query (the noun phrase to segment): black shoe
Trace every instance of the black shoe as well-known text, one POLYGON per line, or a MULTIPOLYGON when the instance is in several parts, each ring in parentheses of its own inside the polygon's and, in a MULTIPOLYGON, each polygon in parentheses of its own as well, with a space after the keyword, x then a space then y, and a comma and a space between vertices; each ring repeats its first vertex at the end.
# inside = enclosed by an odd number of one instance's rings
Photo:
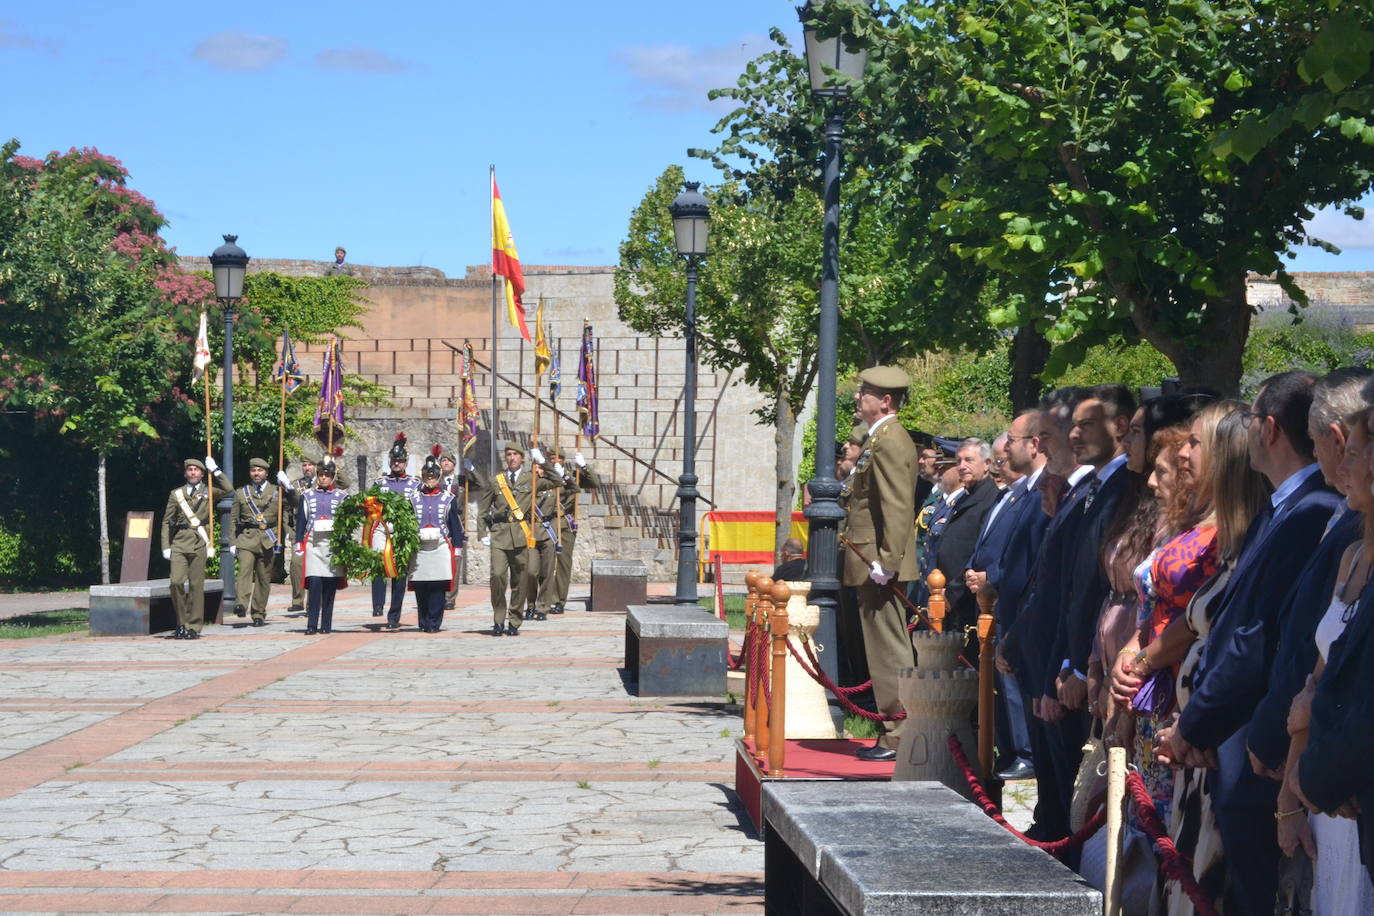
POLYGON ((523 620, 530 620, 534 618, 534 614, 535 612, 531 609, 526 609, 523 613, 523 620))
POLYGON ((503 625, 498 623, 493 625, 491 633, 492 636, 497 637, 505 635, 505 628, 503 625))
POLYGON ((507 636, 518 636, 520 632, 520 628, 508 624, 505 629, 507 636))
POLYGON ((238 617, 243 617, 247 616, 247 611, 245 607, 239 603, 234 606, 234 614, 238 617))
POLYGON ((400 628, 400 624, 399 621, 389 621, 386 625, 386 629, 391 630, 396 630, 400 628))
POLYGON ((997 778, 1006 781, 1029 780, 1035 777, 1035 768, 1030 762, 1023 760, 1017 760, 1012 765, 1001 770, 996 773, 997 778))
POLYGON ((860 749, 855 755, 857 759, 873 762, 878 762, 895 760, 897 755, 894 749, 875 744, 874 746, 860 749))
POLYGON ((372 612, 372 617, 380 617, 384 616, 384 612, 382 609, 378 609, 374 608, 372 612))
POLYGON ((564 606, 560 603, 554 605, 549 612, 551 614, 564 614, 564 606))
POLYGON ((261 618, 256 618, 251 622, 251 626, 256 627, 260 627, 265 626, 265 620, 261 618))
POLYGON ((454 602, 446 602, 443 606, 444 610, 449 611, 454 610, 455 606, 454 602))
POLYGON ((547 618, 547 614, 539 612, 535 612, 532 619, 536 621, 545 621, 547 618))
POLYGON ((184 636, 181 638, 185 639, 192 640, 201 638, 201 634, 197 631, 187 629, 184 636))
POLYGON ((322 634, 329 634, 333 632, 331 627, 321 627, 319 631, 322 634))
POLYGON ((290 614, 295 613, 300 613, 306 610, 305 609, 304 606, 293 604, 288 607, 286 613, 290 614))
POLYGON ((174 630, 167 634, 166 639, 180 639, 184 638, 185 628, 182 626, 177 626, 174 630))
POLYGON ((305 630, 305 635, 317 635, 320 631, 315 627, 308 626, 305 630))

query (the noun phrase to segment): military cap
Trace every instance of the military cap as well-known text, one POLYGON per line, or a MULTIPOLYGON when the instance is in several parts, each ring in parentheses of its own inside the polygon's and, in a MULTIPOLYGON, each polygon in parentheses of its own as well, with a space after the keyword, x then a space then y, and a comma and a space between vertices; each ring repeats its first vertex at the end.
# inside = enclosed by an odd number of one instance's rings
POLYGON ((849 441, 861 445, 868 435, 868 427, 861 423, 853 425, 849 437, 849 441))
POLYGON ((265 470, 270 469, 270 465, 265 459, 259 458, 252 458, 249 462, 249 468, 261 468, 265 470))
POLYGON ((447 460, 452 463, 457 464, 457 460, 451 452, 443 452, 439 457, 439 461, 447 460))
POLYGON ((908 375, 900 369, 894 366, 874 366, 864 370, 858 375, 862 384, 875 389, 900 391, 904 392, 910 387, 910 381, 908 375))
POLYGON ((183 468, 195 467, 200 469, 202 472, 206 471, 206 467, 202 460, 195 458, 186 458, 183 463, 183 468))
POLYGON ((514 451, 524 455, 524 450, 514 441, 508 441, 504 446, 503 451, 514 451))

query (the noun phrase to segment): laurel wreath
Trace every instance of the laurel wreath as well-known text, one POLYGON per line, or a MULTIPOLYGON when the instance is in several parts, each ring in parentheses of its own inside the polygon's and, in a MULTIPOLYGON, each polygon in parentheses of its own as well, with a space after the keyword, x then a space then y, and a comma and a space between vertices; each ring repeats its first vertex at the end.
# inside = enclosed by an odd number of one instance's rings
POLYGON ((381 501, 383 508, 382 519, 391 526, 392 548, 397 570, 404 575, 420 546, 418 522, 412 503, 402 495, 373 486, 370 490, 345 497, 334 514, 335 523, 330 542, 333 560, 343 568, 348 577, 358 579, 385 578, 381 552, 361 543, 359 533, 366 519, 364 504, 367 497, 375 497, 381 501))

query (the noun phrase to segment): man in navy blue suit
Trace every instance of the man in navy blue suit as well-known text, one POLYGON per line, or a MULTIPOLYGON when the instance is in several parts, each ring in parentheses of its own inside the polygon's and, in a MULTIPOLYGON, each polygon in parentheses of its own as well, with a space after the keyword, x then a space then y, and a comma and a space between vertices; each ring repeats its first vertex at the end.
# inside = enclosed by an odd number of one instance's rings
POLYGON ((1226 911, 1249 914, 1272 912, 1277 886, 1278 847, 1273 820, 1278 784, 1253 773, 1245 746, 1248 725, 1266 689, 1275 655, 1282 601, 1318 543, 1340 498, 1321 478, 1307 426, 1315 377, 1303 372, 1285 372, 1266 379, 1247 418, 1251 466, 1275 486, 1270 505, 1252 523, 1230 579, 1214 602, 1213 621, 1194 676, 1194 692, 1182 710, 1176 727, 1164 730, 1157 741, 1174 761, 1190 767, 1212 766, 1206 782, 1221 837, 1230 884, 1226 911))
MULTIPOLYGON (((991 513, 964 576, 967 589, 976 596, 984 586, 996 590, 997 600, 994 609, 999 634, 1004 633, 1015 618, 1048 517, 1043 508, 1038 487, 1047 456, 1038 449, 1038 411, 1031 410, 1017 417, 1004 437, 1004 473, 1015 481, 991 513)), ((1033 778, 1034 772, 1027 708, 1017 678, 999 670, 998 679, 999 711, 997 744, 1002 757, 998 777, 1005 780, 1033 778)))

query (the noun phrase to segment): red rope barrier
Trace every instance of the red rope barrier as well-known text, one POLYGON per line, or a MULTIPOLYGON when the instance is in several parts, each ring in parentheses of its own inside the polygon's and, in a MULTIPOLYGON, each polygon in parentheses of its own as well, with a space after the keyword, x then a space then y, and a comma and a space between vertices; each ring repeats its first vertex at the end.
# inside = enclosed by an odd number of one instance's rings
POLYGON ((769 708, 771 717, 772 700, 771 693, 771 673, 768 667, 768 642, 767 633, 762 625, 756 625, 752 666, 755 671, 755 678, 758 686, 757 690, 761 692, 769 708))
POLYGON ((732 657, 727 654, 727 663, 730 670, 739 670, 743 664, 748 653, 751 640, 752 627, 747 627, 744 635, 740 655, 732 657))
POLYGON ((1192 903, 1200 916, 1217 916, 1217 912, 1211 900, 1197 883, 1193 873, 1193 864, 1189 858, 1178 851, 1161 821, 1152 799, 1139 773, 1132 771, 1127 774, 1126 785, 1136 806, 1138 820, 1160 853, 1161 861, 1160 868, 1165 877, 1178 882, 1180 887, 1192 903))
POLYGON ((975 801, 989 817, 1027 844, 1043 850, 1057 856, 1080 847, 1106 823, 1106 809, 1101 807, 1088 822, 1073 835, 1056 841, 1046 842, 1032 839, 1011 825, 986 793, 972 768, 957 736, 952 734, 948 737, 948 748, 964 776, 975 801))
POLYGON ((789 650, 804 672, 834 694, 846 710, 870 721, 899 721, 908 717, 905 711, 892 715, 884 715, 866 710, 849 700, 847 693, 857 692, 871 685, 871 681, 854 688, 842 688, 835 684, 824 673, 811 650, 809 642, 803 642, 814 670, 799 656, 790 638, 786 638, 786 643, 789 650))

